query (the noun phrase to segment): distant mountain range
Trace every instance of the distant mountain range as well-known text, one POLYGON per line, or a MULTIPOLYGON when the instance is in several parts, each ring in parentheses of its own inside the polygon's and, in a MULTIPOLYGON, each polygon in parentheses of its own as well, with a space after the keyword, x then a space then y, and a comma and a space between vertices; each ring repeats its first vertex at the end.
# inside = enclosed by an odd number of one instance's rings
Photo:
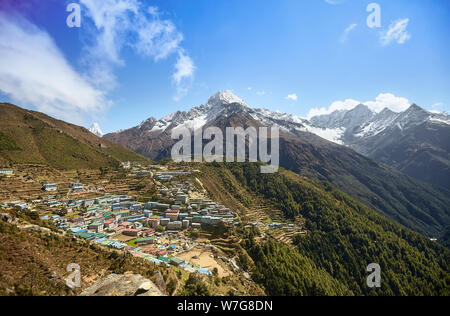
POLYGON ((334 131, 337 136, 337 141, 350 147, 362 154, 377 161, 385 163, 415 178, 450 189, 450 116, 443 113, 431 113, 414 104, 404 112, 396 113, 386 108, 380 113, 373 112, 366 106, 362 104, 351 110, 337 111, 327 115, 312 117, 311 123, 321 128, 334 131))
MULTIPOLYGON (((167 144, 173 144, 167 132, 176 127, 186 127, 194 130, 208 125, 224 115, 229 115, 234 111, 244 113, 265 126, 277 125, 287 132, 309 132, 332 142, 350 147, 359 153, 374 160, 387 164, 406 174, 423 181, 450 189, 450 116, 443 113, 434 113, 428 112, 414 104, 406 111, 399 113, 386 109, 379 113, 374 112, 365 105, 361 104, 350 110, 337 111, 327 115, 313 117, 309 121, 295 115, 261 109, 250 108, 245 102, 230 92, 226 91, 212 96, 205 105, 193 108, 188 112, 179 112, 173 113, 161 119, 149 118, 136 127, 119 133, 108 134, 106 138, 120 143, 139 153, 154 159, 167 158, 168 151, 160 149, 167 144)), ((95 134, 100 129, 94 129, 95 134)))
POLYGON ((42 164, 58 169, 88 169, 117 166, 124 161, 150 161, 120 145, 98 137, 84 128, 55 119, 42 113, 23 109, 7 103, 0 103, 0 166, 6 166, 12 164, 42 164))
MULTIPOLYGON (((294 115, 249 107, 245 102, 230 92, 226 91, 213 95, 206 104, 195 107, 187 112, 176 112, 159 120, 152 118, 143 121, 140 125, 124 131, 105 135, 104 138, 123 145, 140 154, 154 160, 169 158, 174 142, 171 138, 171 131, 176 128, 184 127, 194 130, 211 126, 215 126, 224 129, 228 127, 239 127, 280 126, 280 166, 305 176, 330 182, 343 191, 384 215, 410 228, 430 237, 441 236, 450 222, 450 192, 443 188, 435 187, 407 176, 391 167, 377 162, 358 153, 347 146, 339 145, 345 143, 344 136, 373 118, 373 112, 360 105, 354 112, 361 111, 363 115, 342 115, 342 123, 330 124, 320 124, 319 118, 314 118, 314 123, 294 115)), ((403 127, 410 126, 402 121, 403 127)), ((415 106, 410 109, 415 112, 415 106)), ((439 115, 439 119, 445 119, 439 115)))

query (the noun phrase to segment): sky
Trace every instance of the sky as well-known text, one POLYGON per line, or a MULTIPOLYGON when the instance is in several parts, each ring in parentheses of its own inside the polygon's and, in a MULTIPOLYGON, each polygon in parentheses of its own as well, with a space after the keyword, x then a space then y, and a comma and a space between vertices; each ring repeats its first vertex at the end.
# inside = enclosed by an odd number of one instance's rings
POLYGON ((41 111, 58 118, 87 127, 97 121, 105 133, 133 127, 149 117, 161 118, 174 111, 184 111, 204 103, 217 91, 231 90, 251 106, 290 113, 305 117, 329 113, 334 110, 351 108, 362 102, 378 112, 386 107, 400 112, 414 102, 430 111, 450 112, 450 1, 444 0, 215 0, 1 0, 0 5, 0 101, 10 102, 25 108, 41 111), (72 4, 79 5, 81 20, 78 28, 77 11, 72 4))

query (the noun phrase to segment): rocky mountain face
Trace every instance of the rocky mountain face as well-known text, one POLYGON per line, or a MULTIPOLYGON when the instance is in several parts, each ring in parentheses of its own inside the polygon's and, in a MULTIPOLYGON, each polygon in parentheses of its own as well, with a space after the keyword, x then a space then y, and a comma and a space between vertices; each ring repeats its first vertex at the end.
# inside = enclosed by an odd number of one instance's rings
POLYGON ((385 165, 380 164, 339 143, 343 143, 343 134, 348 133, 346 126, 352 126, 355 131, 363 124, 362 122, 372 117, 371 111, 363 106, 359 106, 349 113, 340 113, 340 118, 322 118, 328 127, 321 127, 297 116, 263 109, 251 108, 243 101, 228 91, 215 94, 206 104, 193 108, 188 112, 177 112, 160 119, 150 118, 139 125, 126 131, 105 135, 104 138, 123 145, 134 151, 154 160, 158 160, 170 157, 172 148, 175 142, 170 138, 172 130, 184 127, 194 130, 211 126, 219 127, 224 131, 226 127, 243 127, 276 126, 280 127, 280 166, 311 178, 329 182, 356 199, 389 218, 429 237, 440 236, 450 221, 450 195, 447 190, 433 187, 409 177, 385 165))
POLYGON ((423 181, 450 189, 450 115, 431 113, 414 104, 404 112, 397 113, 385 108, 381 113, 372 112, 366 105, 360 105, 350 111, 337 111, 328 115, 313 117, 311 123, 321 128, 339 129, 343 131, 339 137, 339 141, 371 159, 387 164, 411 176, 423 181))

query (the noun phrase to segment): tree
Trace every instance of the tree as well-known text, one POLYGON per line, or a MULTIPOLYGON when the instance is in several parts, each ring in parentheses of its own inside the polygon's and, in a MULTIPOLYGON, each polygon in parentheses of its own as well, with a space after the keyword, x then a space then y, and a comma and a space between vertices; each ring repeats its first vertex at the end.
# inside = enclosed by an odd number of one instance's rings
POLYGON ((209 291, 207 286, 206 285, 199 277, 194 274, 190 274, 189 277, 184 286, 181 296, 211 296, 210 291, 209 291))

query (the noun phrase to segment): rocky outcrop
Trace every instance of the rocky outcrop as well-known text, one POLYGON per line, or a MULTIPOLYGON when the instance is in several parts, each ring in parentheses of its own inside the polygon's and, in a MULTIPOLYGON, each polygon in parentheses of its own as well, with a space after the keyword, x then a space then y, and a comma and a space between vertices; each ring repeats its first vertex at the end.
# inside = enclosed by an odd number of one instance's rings
POLYGON ((83 291, 79 296, 164 296, 164 295, 153 282, 137 274, 125 274, 123 275, 111 274, 97 282, 83 291))
POLYGON ((161 291, 165 293, 166 291, 166 284, 162 275, 161 272, 157 271, 154 276, 154 280, 156 285, 161 291))
POLYGON ((11 224, 16 224, 18 221, 14 217, 7 213, 1 213, 0 215, 0 219, 5 222, 11 224))

